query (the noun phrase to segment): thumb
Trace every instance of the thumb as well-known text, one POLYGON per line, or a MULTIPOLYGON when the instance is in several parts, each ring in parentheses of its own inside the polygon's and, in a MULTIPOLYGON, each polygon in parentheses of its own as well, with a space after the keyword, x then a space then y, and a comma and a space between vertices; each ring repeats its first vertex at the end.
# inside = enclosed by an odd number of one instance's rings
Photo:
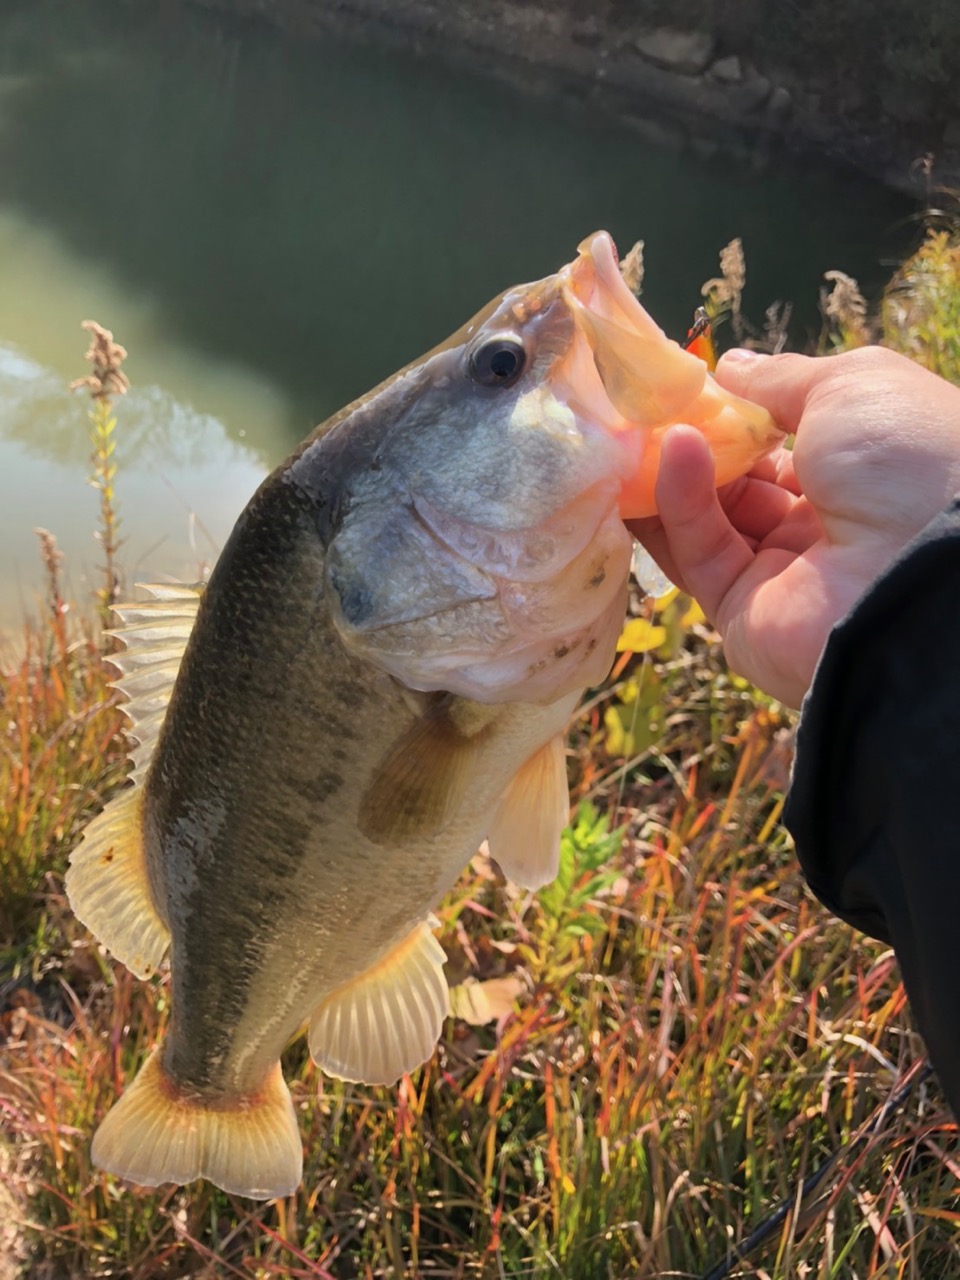
POLYGON ((656 483, 657 506, 669 553, 669 562, 678 573, 685 589, 698 600, 707 616, 715 620, 723 600, 739 578, 754 560, 754 554, 749 545, 733 526, 723 509, 716 491, 714 458, 702 433, 690 426, 674 425, 665 434, 662 442, 660 468, 656 483))

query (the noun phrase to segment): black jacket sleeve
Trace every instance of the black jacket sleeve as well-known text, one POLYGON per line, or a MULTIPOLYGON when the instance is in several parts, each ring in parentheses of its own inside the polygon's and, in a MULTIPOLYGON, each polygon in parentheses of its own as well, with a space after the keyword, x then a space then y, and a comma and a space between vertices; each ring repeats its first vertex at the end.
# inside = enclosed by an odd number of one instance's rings
POLYGON ((835 914, 866 933, 893 944, 917 1022, 954 1113, 960 1118, 960 503, 959 499, 928 526, 831 634, 802 710, 791 788, 784 817, 812 890, 835 914))

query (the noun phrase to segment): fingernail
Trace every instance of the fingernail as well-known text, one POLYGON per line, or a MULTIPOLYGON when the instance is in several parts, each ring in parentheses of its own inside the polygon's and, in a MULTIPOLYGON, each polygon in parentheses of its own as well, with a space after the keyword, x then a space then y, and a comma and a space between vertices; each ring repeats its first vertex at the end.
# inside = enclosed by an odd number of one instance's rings
POLYGON ((734 364, 742 368, 755 364, 767 358, 764 354, 745 348, 735 348, 726 352, 721 358, 724 364, 734 364))

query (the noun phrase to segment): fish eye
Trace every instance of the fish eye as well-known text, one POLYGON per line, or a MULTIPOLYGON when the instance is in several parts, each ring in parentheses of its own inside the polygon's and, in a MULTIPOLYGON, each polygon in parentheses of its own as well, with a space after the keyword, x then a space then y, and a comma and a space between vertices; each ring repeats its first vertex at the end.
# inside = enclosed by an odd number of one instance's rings
POLYGON ((474 381, 486 386, 510 386, 519 378, 526 364, 526 351, 520 339, 513 335, 499 335, 474 348, 469 360, 469 372, 474 381))

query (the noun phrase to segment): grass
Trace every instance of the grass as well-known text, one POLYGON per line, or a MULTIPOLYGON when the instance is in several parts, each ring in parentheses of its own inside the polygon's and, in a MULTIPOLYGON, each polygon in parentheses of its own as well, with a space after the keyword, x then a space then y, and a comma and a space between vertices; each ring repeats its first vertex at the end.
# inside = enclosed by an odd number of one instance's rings
POLYGON ((124 1188, 89 1165, 89 1134, 161 1033, 167 1013, 164 981, 142 983, 108 959, 70 914, 61 889, 65 860, 83 823, 123 778, 121 723, 95 636, 62 601, 55 544, 43 542, 49 590, 39 616, 24 629, 22 658, 2 674, 0 897, 0 1161, 10 1226, 8 1274, 44 1277, 337 1277, 410 1276, 717 1277, 726 1274, 772 1279, 960 1276, 955 1126, 932 1079, 916 1082, 924 1061, 890 952, 832 919, 807 892, 779 818, 788 777, 794 717, 726 670, 715 636, 683 597, 635 606, 627 646, 607 683, 588 699, 570 734, 569 769, 575 805, 557 882, 535 895, 516 892, 478 855, 439 912, 452 980, 512 977, 521 995, 496 1027, 451 1020, 434 1060, 390 1090, 340 1085, 320 1076, 297 1041, 284 1061, 305 1139, 305 1181, 290 1199, 259 1206, 200 1184, 158 1193, 124 1188), (730 1251, 785 1200, 790 1208, 753 1254, 738 1263, 730 1251), (798 1188, 832 1156, 837 1159, 802 1203, 798 1188), (914 1079, 888 1116, 884 1104, 914 1079))
POLYGON ((882 329, 886 343, 944 377, 960 385, 960 235, 948 228, 931 227, 921 247, 896 273, 884 295, 881 316, 882 329))
MULTIPOLYGON (((5 795, 3 930, 7 994, 0 1053, 0 1105, 22 1231, 34 1258, 70 1276, 565 1275, 699 1276, 825 1158, 850 1142, 921 1056, 890 955, 829 918, 806 893, 778 819, 789 757, 790 717, 724 671, 714 641, 702 624, 677 630, 678 601, 658 651, 621 657, 619 677, 595 694, 571 735, 571 771, 579 804, 557 884, 532 897, 511 891, 482 858, 475 860, 440 914, 453 973, 484 979, 510 972, 525 984, 515 1012, 497 1030, 452 1023, 435 1061, 393 1090, 341 1087, 321 1078, 296 1043, 286 1061, 308 1151, 303 1188, 287 1201, 257 1207, 202 1186, 156 1194, 124 1190, 89 1166, 89 1133, 163 1028, 165 986, 140 983, 106 958, 70 915, 61 891, 65 857, 84 819, 121 776, 118 715, 92 642, 63 643, 63 615, 51 609, 28 631, 29 650, 3 686, 8 727, 0 774, 5 795), (659 684, 659 728, 650 744, 630 758, 608 754, 609 714, 647 677, 659 684)), ((952 1126, 932 1083, 911 1094, 886 1126, 829 1179, 817 1208, 791 1215, 749 1276, 960 1275, 952 1126)))

